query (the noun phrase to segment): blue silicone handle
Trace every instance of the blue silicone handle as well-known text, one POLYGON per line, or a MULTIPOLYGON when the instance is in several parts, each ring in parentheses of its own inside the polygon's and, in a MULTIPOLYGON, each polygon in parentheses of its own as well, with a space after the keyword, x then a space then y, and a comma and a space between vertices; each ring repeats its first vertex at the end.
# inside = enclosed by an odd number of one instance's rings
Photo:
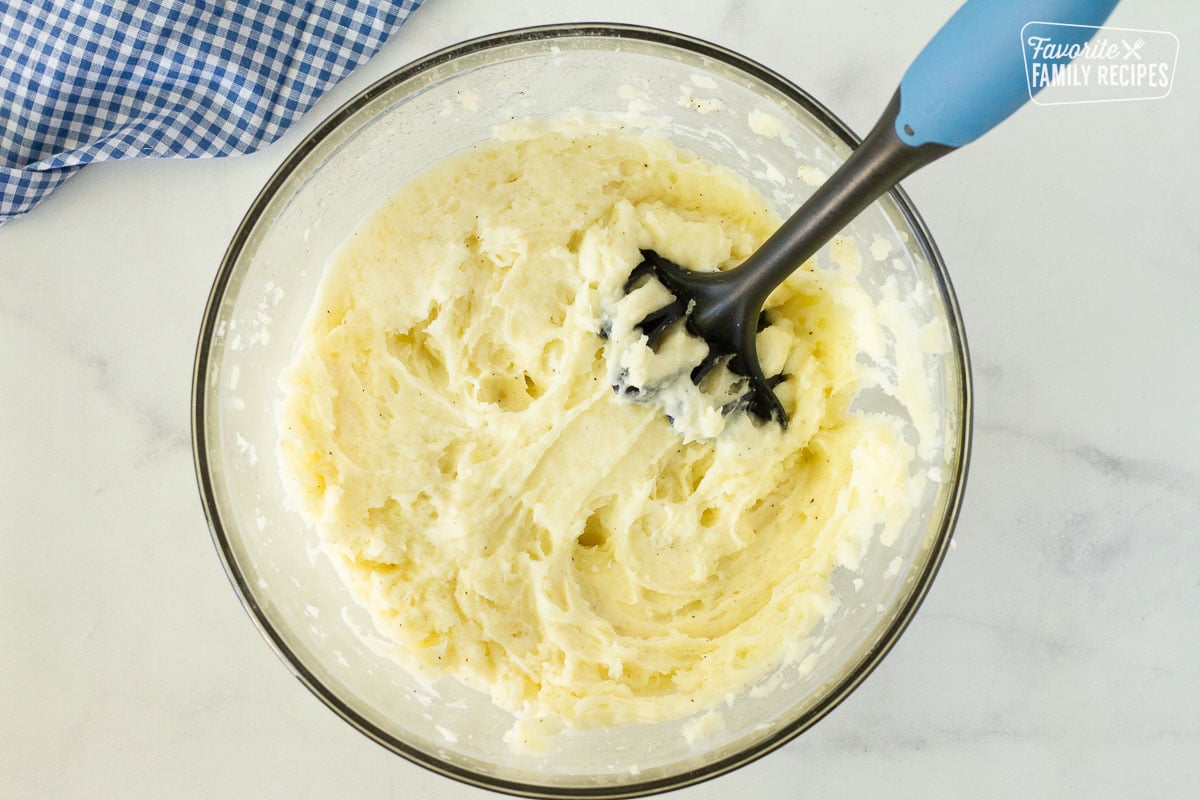
POLYGON ((1062 23, 1071 27, 1056 28, 1073 43, 1085 43, 1108 17, 1118 0, 968 0, 934 37, 907 70, 900 84, 900 107, 895 124, 896 133, 904 143, 914 147, 928 143, 957 147, 972 141, 996 126, 1032 97, 1023 52, 1022 31, 1029 22, 1062 23))

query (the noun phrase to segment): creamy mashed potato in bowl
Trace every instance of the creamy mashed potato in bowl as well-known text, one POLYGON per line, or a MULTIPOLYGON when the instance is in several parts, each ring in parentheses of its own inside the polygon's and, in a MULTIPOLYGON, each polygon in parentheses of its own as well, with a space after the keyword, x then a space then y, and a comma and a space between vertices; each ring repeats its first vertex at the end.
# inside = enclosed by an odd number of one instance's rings
POLYGON ((632 795, 678 787, 724 772, 775 748, 818 720, 863 679, 900 635, 928 587, 949 541, 965 478, 970 417, 969 371, 961 324, 945 270, 924 225, 901 192, 877 202, 772 296, 759 352, 788 378, 778 390, 792 417, 787 429, 740 414, 717 414, 624 403, 609 388, 615 369, 660 369, 627 328, 647 294, 622 299, 621 285, 645 246, 698 269, 737 264, 843 159, 854 138, 827 110, 786 81, 726 50, 664 32, 614 26, 560 26, 502 34, 452 48, 391 75, 335 113, 292 154, 256 201, 236 235, 213 288, 196 358, 194 438, 198 478, 218 550, 251 616, 285 662, 317 696, 364 734, 413 761, 469 783, 526 795, 632 795))

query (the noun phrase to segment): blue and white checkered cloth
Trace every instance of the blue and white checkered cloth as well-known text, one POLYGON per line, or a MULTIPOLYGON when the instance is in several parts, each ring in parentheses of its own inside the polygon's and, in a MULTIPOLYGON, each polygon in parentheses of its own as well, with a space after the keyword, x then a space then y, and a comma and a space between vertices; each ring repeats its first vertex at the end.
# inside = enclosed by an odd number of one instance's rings
POLYGON ((375 53, 422 0, 78 0, 0 0, 0 223, 26 212, 83 166, 94 161, 139 157, 213 157, 250 152, 274 141, 331 86, 375 53))

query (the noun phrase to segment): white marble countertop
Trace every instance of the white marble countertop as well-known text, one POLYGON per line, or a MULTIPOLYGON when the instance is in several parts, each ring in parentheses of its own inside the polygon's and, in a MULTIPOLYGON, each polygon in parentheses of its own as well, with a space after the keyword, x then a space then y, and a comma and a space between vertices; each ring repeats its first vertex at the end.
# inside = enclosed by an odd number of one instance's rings
MULTIPOLYGON (((948 261, 962 306, 976 366, 976 445, 955 546, 916 621, 881 667, 833 715, 781 750, 736 773, 676 794, 679 798, 772 797, 1195 797, 1200 780, 1200 329, 1200 6, 1181 0, 1119 6, 1111 25, 1176 32, 1182 43, 1174 90, 1161 101, 1026 108, 994 133, 905 182, 948 261)), ((429 0, 379 56, 333 91, 284 139, 257 155, 229 160, 107 163, 87 168, 27 217, 0 228, 0 776, 0 796, 13 798, 258 797, 458 798, 486 796, 406 763, 353 731, 306 691, 273 655, 241 608, 213 549, 195 486, 188 428, 193 347, 210 284, 228 239, 259 187, 303 134, 360 88, 420 55, 470 36, 536 23, 590 20, 633 22, 674 29, 742 51, 803 85, 860 132, 871 125, 911 58, 956 6, 956 0, 902 4, 720 0, 527 0, 519 3, 429 0)))

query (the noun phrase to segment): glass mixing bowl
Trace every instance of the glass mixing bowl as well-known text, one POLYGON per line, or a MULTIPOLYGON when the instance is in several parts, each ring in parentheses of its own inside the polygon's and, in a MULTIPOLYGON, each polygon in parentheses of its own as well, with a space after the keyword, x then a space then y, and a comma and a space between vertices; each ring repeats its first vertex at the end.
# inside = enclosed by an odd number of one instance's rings
POLYGON ((422 766, 467 783, 527 796, 634 796, 691 784, 738 767, 778 747, 816 722, 858 685, 893 645, 924 597, 947 548, 965 484, 971 412, 968 360, 962 325, 945 267, 925 226, 902 191, 894 191, 863 213, 848 229, 862 243, 889 241, 891 253, 881 264, 866 256, 861 281, 875 299, 890 276, 920 305, 920 314, 943 329, 946 349, 924 357, 940 413, 941 448, 934 458, 919 466, 933 477, 903 535, 889 547, 874 542, 857 573, 839 569, 833 577, 840 608, 814 634, 814 657, 782 667, 723 707, 725 727, 689 742, 680 732, 688 720, 567 734, 547 756, 515 755, 502 739, 513 719, 482 694, 449 679, 425 686, 384 655, 365 612, 355 606, 303 520, 285 507, 276 457, 277 380, 289 360, 327 258, 369 210, 407 180, 443 158, 493 136, 495 126, 514 119, 558 117, 575 110, 623 116, 629 129, 652 128, 699 155, 749 178, 785 217, 809 194, 822 173, 831 173, 858 140, 836 117, 798 87, 756 63, 711 44, 667 32, 614 25, 567 25, 520 30, 475 40, 436 53, 374 84, 327 119, 288 157, 254 202, 233 239, 216 278, 200 332, 193 384, 193 443, 199 486, 217 549, 249 614, 284 662, 316 696, 366 736, 422 766))

